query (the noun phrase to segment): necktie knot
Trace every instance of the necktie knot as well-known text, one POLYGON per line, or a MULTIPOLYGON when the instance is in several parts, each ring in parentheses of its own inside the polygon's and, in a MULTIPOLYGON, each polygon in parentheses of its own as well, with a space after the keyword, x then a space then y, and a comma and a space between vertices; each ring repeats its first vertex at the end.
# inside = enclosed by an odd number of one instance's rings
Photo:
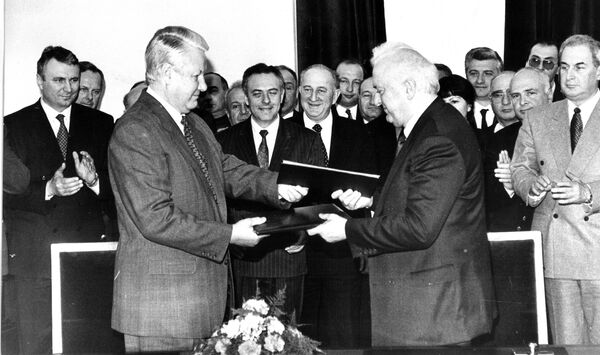
POLYGON ((581 110, 579 109, 581 108, 575 107, 574 112, 576 114, 580 114, 581 110))
POLYGON ((262 130, 258 133, 263 137, 263 139, 267 136, 268 132, 267 130, 262 130))
POLYGON ((353 119, 353 117, 350 109, 346 109, 346 113, 348 118, 351 119, 353 119))
POLYGON ((480 110, 481 116, 481 128, 483 129, 487 128, 487 123, 486 116, 488 109, 482 109, 480 110))
POLYGON ((58 114, 56 117, 57 120, 62 124, 64 124, 64 117, 66 117, 62 114, 58 114))
POLYGON ((322 130, 322 126, 321 128, 320 124, 316 124, 313 126, 313 130, 318 133, 320 134, 322 130))

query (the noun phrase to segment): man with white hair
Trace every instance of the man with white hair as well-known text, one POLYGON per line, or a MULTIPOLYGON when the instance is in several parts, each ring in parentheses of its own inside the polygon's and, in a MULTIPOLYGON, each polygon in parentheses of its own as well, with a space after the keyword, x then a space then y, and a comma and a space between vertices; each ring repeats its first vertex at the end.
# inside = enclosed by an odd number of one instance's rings
POLYGON ((382 104, 388 119, 394 126, 403 128, 397 155, 382 189, 372 198, 351 190, 334 192, 331 197, 338 198, 349 209, 374 206, 374 218, 358 218, 347 220, 339 216, 325 215, 326 222, 308 231, 310 235, 318 234, 330 243, 347 239, 354 252, 368 255, 371 292, 372 346, 467 345, 474 338, 491 330, 494 310, 494 298, 488 245, 485 228, 483 179, 480 152, 471 148, 476 145, 476 137, 460 113, 437 97, 438 77, 436 68, 418 52, 403 44, 386 43, 374 49, 372 57, 374 85, 377 90, 377 101, 382 104))
POLYGON ((232 225, 227 224, 226 197, 249 199, 279 207, 287 207, 307 193, 306 189, 287 185, 276 185, 277 174, 244 163, 233 156, 224 154, 205 122, 190 111, 196 107, 199 93, 207 88, 203 77, 208 44, 200 35, 184 27, 170 26, 156 32, 146 48, 146 79, 148 86, 137 101, 118 121, 109 146, 109 167, 118 215, 120 238, 115 264, 112 327, 125 335, 126 352, 190 351, 204 338, 208 338, 224 319, 228 293, 229 245, 255 246, 261 238, 253 231, 253 226, 265 222, 263 217, 243 219, 232 225))

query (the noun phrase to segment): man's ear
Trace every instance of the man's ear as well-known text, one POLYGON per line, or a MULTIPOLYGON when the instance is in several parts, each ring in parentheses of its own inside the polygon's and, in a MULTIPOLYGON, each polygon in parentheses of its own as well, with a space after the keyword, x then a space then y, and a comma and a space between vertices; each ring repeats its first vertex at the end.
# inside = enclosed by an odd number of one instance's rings
POLYGON ((40 90, 42 90, 43 81, 44 81, 43 77, 40 74, 36 74, 36 79, 37 85, 40 90))
POLYGON ((411 100, 413 99, 416 93, 416 89, 417 89, 415 80, 413 79, 406 79, 403 83, 404 89, 406 90, 406 94, 408 99, 411 100))
POLYGON ((334 89, 333 103, 332 104, 338 103, 337 102, 337 101, 341 92, 342 91, 338 88, 334 89))

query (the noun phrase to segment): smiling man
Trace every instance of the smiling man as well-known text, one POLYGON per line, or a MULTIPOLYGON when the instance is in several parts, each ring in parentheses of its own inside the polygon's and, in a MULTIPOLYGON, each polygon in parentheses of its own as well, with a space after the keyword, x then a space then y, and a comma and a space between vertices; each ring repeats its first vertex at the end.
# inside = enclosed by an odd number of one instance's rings
POLYGON ((362 66, 358 61, 352 60, 344 60, 336 67, 336 73, 339 84, 340 93, 336 108, 337 112, 340 117, 346 117, 355 120, 360 123, 364 123, 361 120, 361 114, 358 108, 360 86, 364 78, 364 70, 362 66))
MULTIPOLYGON (((225 153, 232 154, 248 163, 273 171, 279 171, 282 159, 321 166, 326 165, 322 142, 316 133, 286 120, 282 120, 279 113, 284 93, 284 78, 276 67, 260 63, 246 69, 243 75, 242 85, 245 95, 245 104, 249 106, 251 118, 218 134, 217 138, 221 144, 225 153)), ((235 280, 236 306, 241 307, 243 300, 256 296, 273 297, 280 291, 284 292, 285 298, 283 309, 286 313, 300 315, 302 302, 304 279, 306 272, 306 257, 304 249, 305 232, 299 233, 282 233, 266 238, 253 248, 247 248, 241 253, 234 254, 233 265, 235 280)), ((228 200, 229 219, 234 222, 248 217, 259 216, 262 212, 274 209, 264 204, 239 200, 228 200)))
POLYGON ((597 86, 600 75, 600 42, 587 35, 573 35, 562 43, 559 54, 561 90, 567 99, 538 107, 526 112, 516 143, 514 155, 510 166, 515 191, 528 205, 536 208, 531 229, 541 231, 543 240, 544 270, 549 319, 555 344, 600 344, 600 257, 600 240, 596 237, 600 231, 600 202, 600 181, 598 173, 600 169, 600 93, 597 86))

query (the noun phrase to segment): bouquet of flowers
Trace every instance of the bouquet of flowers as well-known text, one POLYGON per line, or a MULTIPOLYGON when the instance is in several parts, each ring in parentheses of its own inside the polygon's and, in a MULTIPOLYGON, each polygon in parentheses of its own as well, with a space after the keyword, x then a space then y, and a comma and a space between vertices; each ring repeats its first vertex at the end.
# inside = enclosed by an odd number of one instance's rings
POLYGON ((253 298, 244 302, 241 309, 233 310, 234 317, 214 332, 211 337, 207 340, 196 350, 195 355, 227 355, 231 354, 250 355, 275 354, 312 354, 316 352, 323 352, 317 347, 320 343, 305 336, 292 324, 287 324, 285 314, 272 301, 270 305, 262 299, 253 298))

